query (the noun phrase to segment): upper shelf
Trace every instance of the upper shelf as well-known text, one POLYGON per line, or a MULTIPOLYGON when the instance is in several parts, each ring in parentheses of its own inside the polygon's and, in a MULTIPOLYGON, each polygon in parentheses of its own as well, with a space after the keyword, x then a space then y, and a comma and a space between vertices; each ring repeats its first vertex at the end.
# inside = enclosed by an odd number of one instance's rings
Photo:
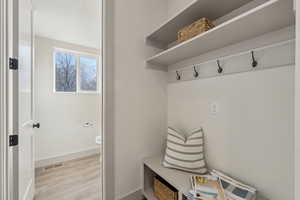
MULTIPOLYGON (((147 62, 151 64, 167 66, 182 60, 194 57, 206 52, 223 47, 262 35, 269 32, 275 31, 294 24, 293 2, 290 0, 269 0, 269 1, 223 23, 210 30, 191 39, 166 50, 148 59, 147 62)), ((163 27, 169 26, 171 25, 163 25, 163 27)))
POLYGON ((164 23, 159 27, 151 34, 146 38, 149 41, 153 41, 160 44, 165 46, 173 42, 177 39, 177 31, 186 26, 203 17, 205 17, 213 21, 214 20, 232 11, 233 10, 238 8, 245 4, 253 0, 226 0, 226 3, 220 3, 220 0, 193 0, 188 6, 183 9, 176 15, 169 20, 164 23))

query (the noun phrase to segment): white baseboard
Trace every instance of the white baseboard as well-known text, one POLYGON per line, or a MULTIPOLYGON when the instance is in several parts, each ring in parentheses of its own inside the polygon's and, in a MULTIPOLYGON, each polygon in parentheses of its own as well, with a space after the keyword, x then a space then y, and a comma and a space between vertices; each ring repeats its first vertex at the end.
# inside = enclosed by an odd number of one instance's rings
POLYGON ((142 200, 143 198, 142 190, 141 189, 137 189, 137 190, 130 192, 127 194, 121 197, 117 198, 117 200, 142 200))
POLYGON ((101 149, 100 147, 98 148, 88 149, 88 150, 72 153, 59 156, 55 157, 48 158, 35 161, 35 168, 40 168, 49 166, 57 164, 63 162, 71 160, 78 159, 86 157, 93 155, 98 154, 102 151, 99 150, 101 149))

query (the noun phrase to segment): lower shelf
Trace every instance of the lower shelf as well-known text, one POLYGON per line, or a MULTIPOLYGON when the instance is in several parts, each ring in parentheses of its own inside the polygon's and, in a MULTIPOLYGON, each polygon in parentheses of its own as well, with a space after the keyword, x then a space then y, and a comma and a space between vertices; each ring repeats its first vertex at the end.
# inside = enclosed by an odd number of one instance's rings
POLYGON ((143 170, 143 191, 144 195, 147 200, 157 200, 157 199, 154 194, 154 178, 157 176, 164 180, 165 181, 175 189, 178 191, 178 200, 182 200, 183 193, 187 192, 190 190, 191 186, 190 181, 190 176, 193 174, 177 170, 166 168, 161 165, 162 156, 159 156, 150 158, 144 160, 142 168, 143 170))
MULTIPOLYGON (((144 197, 148 200, 158 200, 155 196, 153 190, 149 189, 145 191, 143 191, 143 193, 144 197)), ((187 199, 183 194, 182 199, 183 200, 187 200, 187 199)))

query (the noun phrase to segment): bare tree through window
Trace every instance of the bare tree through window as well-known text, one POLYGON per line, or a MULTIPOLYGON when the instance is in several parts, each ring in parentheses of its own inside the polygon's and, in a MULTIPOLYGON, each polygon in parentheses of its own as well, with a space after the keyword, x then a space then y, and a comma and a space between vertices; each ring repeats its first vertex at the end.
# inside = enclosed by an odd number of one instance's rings
POLYGON ((55 91, 58 92, 98 92, 98 60, 97 56, 81 56, 81 54, 75 54, 62 51, 55 51, 54 55, 55 67, 55 91))
POLYGON ((68 53, 62 52, 56 52, 55 55, 55 65, 56 73, 55 71, 56 77, 56 91, 61 92, 76 92, 76 82, 77 82, 76 78, 77 74, 76 65, 76 56, 68 53))
POLYGON ((80 89, 83 91, 97 91, 97 61, 95 58, 81 57, 80 58, 80 89))

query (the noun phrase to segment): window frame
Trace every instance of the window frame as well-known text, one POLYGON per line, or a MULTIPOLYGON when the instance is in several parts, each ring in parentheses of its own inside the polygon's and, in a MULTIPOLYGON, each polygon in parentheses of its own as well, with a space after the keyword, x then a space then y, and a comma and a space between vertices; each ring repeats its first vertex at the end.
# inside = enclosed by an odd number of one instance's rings
POLYGON ((99 64, 100 56, 95 53, 91 53, 80 51, 73 50, 61 48, 54 48, 53 51, 53 80, 52 78, 53 84, 53 92, 56 94, 100 94, 101 89, 100 86, 100 73, 99 64), (56 54, 57 52, 61 52, 70 54, 76 57, 76 91, 56 91, 56 54), (96 61, 96 66, 97 70, 96 74, 97 82, 97 87, 96 91, 89 91, 81 90, 80 86, 81 82, 80 73, 80 57, 84 57, 97 60, 96 61))

